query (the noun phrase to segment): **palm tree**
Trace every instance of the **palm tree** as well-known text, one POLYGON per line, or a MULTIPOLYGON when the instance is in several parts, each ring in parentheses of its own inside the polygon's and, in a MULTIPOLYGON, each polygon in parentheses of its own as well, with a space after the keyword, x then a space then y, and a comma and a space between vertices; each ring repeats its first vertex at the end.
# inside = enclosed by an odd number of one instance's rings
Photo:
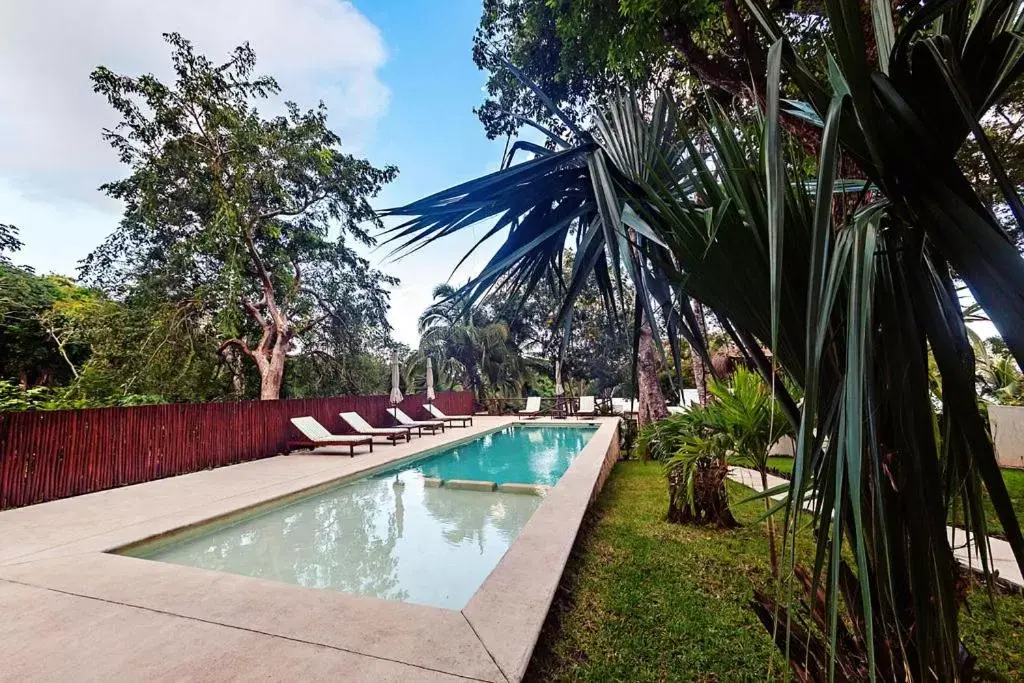
MULTIPOLYGON (((957 570, 945 530, 947 510, 958 498, 975 539, 985 536, 980 484, 985 485, 1019 563, 1024 565, 1024 543, 977 404, 974 361, 953 279, 960 276, 1001 333, 1019 366, 1024 360, 1024 266, 1011 241, 970 185, 955 156, 969 134, 977 139, 1018 223, 1024 224, 1024 211, 979 123, 1021 73, 1024 0, 968 3, 964 0, 930 1, 895 28, 886 2, 871 3, 874 21, 865 29, 858 2, 824 1, 837 57, 823 65, 805 65, 757 0, 748 3, 773 46, 769 57, 766 118, 743 125, 712 102, 709 115, 688 127, 666 96, 648 106, 629 96, 614 98, 595 113, 596 133, 585 132, 539 93, 570 133, 550 138, 552 150, 518 141, 509 154, 528 149, 536 157, 389 212, 410 217, 393 235, 408 250, 487 218, 509 234, 484 271, 459 292, 469 302, 479 301, 500 278, 518 281, 526 291, 552 272, 568 284, 558 320, 569 322, 574 297, 592 272, 611 303, 624 274, 638 293, 633 322, 665 320, 670 344, 679 333, 707 354, 686 295, 709 307, 754 368, 770 382, 798 438, 794 469, 784 519, 786 575, 825 592, 824 605, 808 597, 809 617, 791 600, 762 595, 761 618, 778 633, 796 671, 807 678, 959 679, 971 673, 958 632, 957 570), (816 178, 806 173, 804 160, 789 157, 779 124, 782 65, 804 102, 788 103, 787 110, 823 128, 816 178), (805 505, 819 528, 810 574, 798 572, 798 536, 806 518, 805 505), (942 377, 942 429, 936 431, 928 381, 928 348, 942 377), (836 180, 839 158, 859 168, 867 181, 836 180), (578 253, 571 271, 562 273, 558 257, 569 241, 578 253), (799 407, 777 377, 784 372, 804 395, 799 407), (820 618, 828 637, 812 639, 811 618, 820 618)), ((987 546, 978 545, 984 568, 988 566, 987 546)))
POLYGON ((490 393, 519 395, 529 372, 529 365, 511 341, 507 324, 502 321, 490 319, 482 309, 468 308, 461 304, 455 288, 448 284, 440 284, 433 291, 434 303, 419 317, 418 326, 421 337, 420 352, 431 357, 441 376, 453 378, 460 372, 462 385, 474 391, 478 398, 483 398, 490 393))

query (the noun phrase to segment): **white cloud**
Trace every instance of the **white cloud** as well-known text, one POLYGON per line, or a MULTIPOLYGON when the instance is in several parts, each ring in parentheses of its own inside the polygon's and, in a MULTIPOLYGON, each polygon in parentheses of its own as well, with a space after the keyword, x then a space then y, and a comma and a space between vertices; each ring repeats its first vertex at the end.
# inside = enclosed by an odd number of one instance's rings
POLYGON ((101 129, 116 122, 110 108, 100 96, 92 92, 88 74, 100 63, 119 73, 168 75, 169 51, 160 34, 175 30, 196 43, 197 49, 215 61, 222 61, 233 47, 248 40, 258 55, 257 70, 276 76, 282 86, 284 96, 308 107, 323 99, 328 105, 331 126, 340 131, 348 147, 355 151, 387 108, 388 92, 376 74, 387 57, 378 29, 349 3, 336 0, 35 0, 0 3, 0 177, 16 186, 24 196, 51 204, 66 200, 103 204, 96 186, 123 173, 114 154, 100 138, 101 129))

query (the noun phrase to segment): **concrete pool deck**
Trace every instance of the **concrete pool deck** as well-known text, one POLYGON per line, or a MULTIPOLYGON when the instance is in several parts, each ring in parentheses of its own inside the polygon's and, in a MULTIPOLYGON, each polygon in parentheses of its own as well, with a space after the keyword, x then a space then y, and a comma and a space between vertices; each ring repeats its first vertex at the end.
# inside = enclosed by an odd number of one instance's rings
POLYGON ((378 445, 372 455, 301 455, 281 456, 0 512, 0 656, 0 680, 175 680, 308 679, 452 681, 521 681, 584 514, 618 456, 617 418, 586 420, 600 424, 598 430, 543 501, 510 548, 464 609, 457 611, 377 599, 112 554, 108 551, 295 495, 325 489, 345 479, 522 420, 512 417, 477 417, 473 427, 453 429, 396 446, 378 445))

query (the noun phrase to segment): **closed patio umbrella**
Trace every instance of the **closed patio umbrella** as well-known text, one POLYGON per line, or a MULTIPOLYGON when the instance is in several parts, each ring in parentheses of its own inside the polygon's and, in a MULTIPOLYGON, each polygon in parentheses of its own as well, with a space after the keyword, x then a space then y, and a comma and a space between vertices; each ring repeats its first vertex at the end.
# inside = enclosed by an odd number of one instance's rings
POLYGON ((399 404, 404 399, 400 390, 400 372, 397 351, 393 350, 391 355, 392 373, 392 383, 390 395, 390 400, 393 405, 399 404))
POLYGON ((432 365, 432 361, 430 357, 427 357, 426 362, 426 395, 428 403, 432 402, 436 397, 434 387, 434 383, 432 365))
POLYGON ((561 362, 557 359, 555 362, 555 385, 554 389, 556 398, 555 406, 559 410, 563 409, 563 396, 564 390, 561 377, 561 362))

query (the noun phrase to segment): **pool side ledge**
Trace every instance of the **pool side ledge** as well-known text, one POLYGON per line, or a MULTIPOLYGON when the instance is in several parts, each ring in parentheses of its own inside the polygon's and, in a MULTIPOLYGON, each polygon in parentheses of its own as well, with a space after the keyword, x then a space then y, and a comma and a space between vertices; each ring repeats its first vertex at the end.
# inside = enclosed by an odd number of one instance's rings
POLYGON ((552 488, 508 551, 462 611, 467 620, 504 675, 511 681, 522 681, 587 508, 595 500, 619 456, 618 418, 600 419, 600 427, 556 485, 552 488))

